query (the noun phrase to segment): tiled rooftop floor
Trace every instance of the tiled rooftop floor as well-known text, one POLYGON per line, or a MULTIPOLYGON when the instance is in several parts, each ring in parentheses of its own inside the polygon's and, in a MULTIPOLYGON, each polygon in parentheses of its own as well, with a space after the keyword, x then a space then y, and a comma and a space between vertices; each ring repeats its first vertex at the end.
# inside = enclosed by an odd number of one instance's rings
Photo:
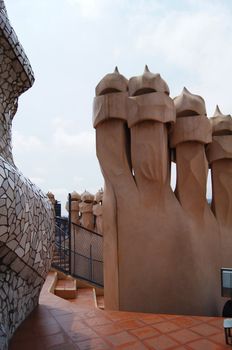
POLYGON ((41 350, 45 349, 62 350, 71 350, 75 349, 84 350, 92 349, 97 350, 119 349, 134 350, 152 349, 159 350, 175 349, 176 350, 214 350, 231 349, 231 347, 225 345, 223 325, 223 318, 169 315, 163 315, 123 312, 104 311, 96 308, 94 301, 92 289, 86 289, 78 290, 78 294, 77 299, 71 302, 60 298, 48 292, 50 286, 54 277, 54 273, 50 273, 47 278, 40 297, 40 304, 36 310, 29 316, 19 328, 12 339, 9 350, 41 350))
POLYGON ((69 279, 65 280, 58 280, 56 286, 57 287, 62 287, 64 289, 68 288, 72 288, 74 284, 73 281, 74 280, 70 280, 69 279))

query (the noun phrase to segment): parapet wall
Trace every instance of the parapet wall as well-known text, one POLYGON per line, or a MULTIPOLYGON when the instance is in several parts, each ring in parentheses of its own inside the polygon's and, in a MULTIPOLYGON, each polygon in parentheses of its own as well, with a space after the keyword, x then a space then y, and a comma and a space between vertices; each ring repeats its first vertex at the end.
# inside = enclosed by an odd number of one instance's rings
POLYGON ((11 140, 11 133, 12 121, 17 110, 19 96, 33 85, 34 79, 31 67, 22 47, 19 42, 15 33, 9 22, 4 2, 0 0, 0 128, 0 349, 4 350, 8 348, 8 342, 16 329, 38 303, 39 294, 49 270, 52 256, 54 236, 54 211, 48 198, 29 180, 24 177, 16 167, 13 160, 11 140))

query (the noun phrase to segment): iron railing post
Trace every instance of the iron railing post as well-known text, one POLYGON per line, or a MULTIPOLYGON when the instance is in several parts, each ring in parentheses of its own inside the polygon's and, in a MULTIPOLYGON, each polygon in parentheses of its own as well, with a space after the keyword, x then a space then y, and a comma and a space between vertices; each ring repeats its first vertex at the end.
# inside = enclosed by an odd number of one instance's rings
POLYGON ((90 244, 90 281, 92 281, 92 276, 93 278, 92 273, 92 244, 90 244))
POLYGON ((76 228, 73 224, 72 228, 73 230, 73 252, 74 256, 73 261, 74 259, 73 264, 73 274, 75 274, 76 268, 76 228))
POLYGON ((60 226, 59 228, 59 232, 58 230, 59 238, 59 263, 61 267, 61 258, 62 244, 62 240, 60 226))
POLYGON ((72 222, 71 221, 71 196, 70 192, 68 196, 69 206, 69 214, 68 229, 69 245, 69 272, 70 276, 72 274, 71 263, 71 235, 72 222))

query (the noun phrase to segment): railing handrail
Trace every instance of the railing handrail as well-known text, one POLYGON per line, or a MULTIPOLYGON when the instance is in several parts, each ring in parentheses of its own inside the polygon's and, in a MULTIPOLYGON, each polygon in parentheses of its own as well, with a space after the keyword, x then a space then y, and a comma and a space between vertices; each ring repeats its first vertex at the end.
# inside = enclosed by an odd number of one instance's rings
POLYGON ((95 258, 91 258, 87 256, 72 250, 71 249, 71 253, 75 254, 76 255, 80 256, 89 260, 92 260, 96 262, 102 263, 102 260, 99 260, 95 258))
POLYGON ((55 228, 57 228, 64 233, 64 235, 68 234, 59 226, 55 224, 55 228))
MULTIPOLYGON (((103 235, 97 232, 87 228, 79 224, 72 222, 70 223, 74 226, 76 226, 85 230, 89 232, 98 236, 103 237, 103 235)), ((68 223, 68 216, 67 218, 65 217, 66 218, 58 217, 56 215, 56 219, 57 221, 61 221, 67 223, 68 223)), ((56 225, 56 226, 60 227, 57 225, 56 225)))
MULTIPOLYGON (((52 265, 59 270, 76 278, 80 278, 96 285, 103 287, 104 282, 103 281, 103 235, 96 232, 81 225, 75 223, 71 221, 71 217, 56 217, 56 228, 55 251, 58 253, 59 261, 55 259, 52 265)), ((69 199, 69 205, 71 202, 69 199)))
POLYGON ((75 228, 76 225, 77 227, 85 230, 93 234, 103 238, 103 235, 98 233, 83 226, 75 223, 73 221, 72 224, 75 228))
POLYGON ((55 217, 56 221, 59 221, 68 222, 68 217, 61 217, 57 216, 55 217))
POLYGON ((57 242, 55 242, 55 245, 56 247, 61 249, 66 252, 67 251, 69 251, 69 248, 65 247, 61 244, 57 242))

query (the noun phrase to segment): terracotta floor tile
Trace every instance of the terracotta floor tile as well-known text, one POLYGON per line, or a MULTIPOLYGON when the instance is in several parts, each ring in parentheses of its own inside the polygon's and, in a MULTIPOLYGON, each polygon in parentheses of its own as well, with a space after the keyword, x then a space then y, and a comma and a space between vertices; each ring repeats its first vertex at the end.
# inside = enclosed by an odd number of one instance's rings
POLYGON ((201 322, 207 322, 207 323, 215 319, 215 317, 209 316, 190 316, 193 318, 197 319, 201 322))
POLYGON ((89 295, 93 293, 93 288, 79 288, 78 291, 80 294, 85 295, 89 295))
POLYGON ((70 332, 74 331, 79 332, 84 328, 88 328, 88 327, 83 321, 79 320, 77 320, 73 319, 72 322, 62 323, 60 324, 62 329, 66 331, 66 332, 70 332))
POLYGON ((87 324, 92 327, 99 325, 104 325, 112 323, 112 321, 104 317, 92 317, 94 318, 90 318, 87 320, 86 321, 87 324))
POLYGON ((62 330, 60 326, 59 326, 57 322, 56 324, 43 324, 36 327, 33 327, 34 333, 37 336, 45 336, 54 334, 62 332, 62 330))
POLYGON ((127 332, 126 331, 115 334, 107 336, 106 339, 114 346, 116 346, 129 345, 134 343, 137 342, 137 339, 133 336, 127 332))
POLYGON ((80 315, 72 314, 67 314, 69 315, 56 316, 56 319, 58 323, 62 326, 72 324, 75 322, 82 321, 83 319, 83 317, 78 316, 80 315))
POLYGON ((64 282, 66 281, 62 280, 57 280, 56 285, 56 287, 64 287, 64 282))
POLYGON ((60 298, 48 292, 54 277, 54 273, 49 273, 41 293, 39 305, 23 323, 15 334, 9 346, 9 350, 83 350, 87 349, 100 350, 116 349, 139 350, 149 349, 162 350, 213 350, 232 349, 225 345, 223 325, 223 318, 156 314, 149 314, 134 312, 104 311, 96 308, 94 301, 92 288, 78 290, 78 297, 74 300, 68 301, 60 298))
MULTIPOLYGON (((66 344, 63 344, 55 346, 52 346, 51 350, 79 350, 79 347, 78 346, 74 344, 69 344, 70 343, 66 344)), ((40 350, 42 350, 41 348, 40 350)))
POLYGON ((74 286, 74 281, 72 280, 65 280, 64 285, 65 288, 73 288, 74 286))
POLYGON ((137 341, 139 342, 135 342, 128 345, 123 345, 114 347, 113 349, 122 350, 145 350, 150 349, 143 344, 144 343, 137 341))
POLYGON ((216 317, 207 324, 217 327, 221 329, 223 329, 223 324, 224 318, 216 318, 216 317))
POLYGON ((168 314, 162 314, 162 318, 170 320, 175 319, 180 317, 184 317, 180 315, 168 314))
POLYGON ((72 311, 68 309, 59 309, 58 308, 50 310, 51 314, 54 316, 60 316, 65 315, 72 314, 72 311))
POLYGON ((34 339, 35 337, 35 335, 32 329, 31 328, 27 329, 23 329, 22 327, 19 327, 15 333, 13 337, 13 341, 16 342, 23 340, 27 340, 34 339))
POLYGON ((14 341, 14 340, 10 342, 9 349, 10 350, 25 350, 29 349, 34 350, 39 350, 44 349, 44 344, 42 340, 43 339, 34 338, 36 339, 28 340, 14 341))
POLYGON ((167 319, 165 319, 159 315, 153 315, 149 314, 147 317, 145 316, 141 318, 140 318, 144 323, 149 324, 153 324, 165 321, 167 319))
POLYGON ((86 318, 91 318, 96 317, 100 315, 105 315, 101 313, 103 312, 96 309, 96 310, 87 309, 86 311, 86 308, 84 314, 83 312, 83 317, 86 318))
POLYGON ((137 320, 125 320, 121 321, 115 322, 115 325, 119 326, 121 329, 125 330, 129 330, 136 329, 136 328, 144 326, 144 325, 141 321, 137 320))
POLYGON ((150 349, 161 350, 166 350, 174 347, 175 346, 179 345, 178 343, 169 337, 165 335, 162 335, 157 337, 145 340, 145 342, 144 343, 148 345, 150 349))
POLYGON ((41 338, 46 349, 50 349, 51 347, 63 344, 68 343, 67 338, 63 335, 65 334, 60 333, 58 334, 54 334, 49 336, 43 337, 41 338))
POLYGON ((193 341, 200 338, 201 337, 197 334, 188 329, 182 329, 180 330, 169 334, 169 335, 180 343, 183 344, 193 341))
POLYGON ((192 330, 197 333, 205 337, 215 334, 219 333, 220 331, 220 329, 210 325, 202 323, 202 324, 199 325, 194 327, 191 327, 191 331, 192 330))
POLYGON ((67 332, 69 336, 72 340, 73 342, 78 343, 84 341, 90 340, 94 338, 97 338, 98 336, 92 329, 88 328, 84 328, 79 331, 75 331, 67 332))
POLYGON ((169 321, 164 321, 166 322, 157 323, 152 325, 153 327, 162 333, 166 333, 174 331, 180 329, 180 327, 174 323, 169 321))
POLYGON ((96 326, 94 327, 94 331, 95 331, 100 335, 109 335, 113 334, 118 333, 122 330, 120 326, 119 326, 114 323, 110 324, 100 326, 96 326))
POLYGON ((46 319, 46 317, 51 317, 47 307, 43 305, 39 304, 39 307, 38 305, 32 313, 31 313, 29 317, 32 318, 38 319, 36 318, 46 319))
POLYGON ((45 326, 48 325, 52 325, 57 324, 55 317, 52 316, 52 315, 49 317, 41 317, 41 316, 36 319, 34 319, 30 321, 29 320, 30 325, 32 324, 36 327, 41 325, 45 326))
POLYGON ((139 338, 141 340, 149 338, 160 335, 160 334, 157 330, 150 326, 144 326, 146 327, 141 327, 133 330, 129 332, 139 338))
POLYGON ((78 348, 81 350, 108 350, 112 348, 103 340, 99 338, 94 338, 96 339, 93 339, 81 342, 78 343, 78 348))
POLYGON ((206 339, 203 339, 199 340, 189 344, 187 345, 191 348, 189 349, 198 350, 224 350, 230 348, 232 348, 231 347, 220 345, 210 341, 206 339))
MULTIPOLYGON (((110 311, 108 312, 107 310, 107 316, 113 321, 117 321, 131 319, 129 320, 133 319, 137 319, 139 317, 134 313, 124 312, 110 311)), ((100 311, 103 312, 105 311, 100 311)))
POLYGON ((225 332, 221 333, 208 337, 208 340, 210 340, 214 342, 219 344, 224 345, 226 344, 225 340, 225 336, 224 333, 225 332))
POLYGON ((189 317, 182 316, 172 320, 172 322, 173 322, 179 326, 180 328, 189 327, 197 325, 202 322, 197 318, 189 317))

